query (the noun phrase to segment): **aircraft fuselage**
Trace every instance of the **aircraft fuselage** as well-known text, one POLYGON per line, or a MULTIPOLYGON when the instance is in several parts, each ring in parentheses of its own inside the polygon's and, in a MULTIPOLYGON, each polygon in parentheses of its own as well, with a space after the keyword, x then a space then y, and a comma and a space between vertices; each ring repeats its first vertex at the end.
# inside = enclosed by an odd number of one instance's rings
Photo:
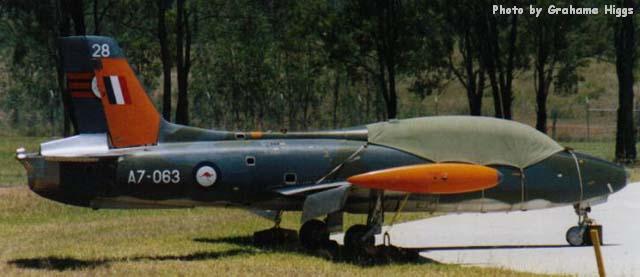
MULTIPOLYGON (((286 196, 272 192, 276 188, 311 185, 321 182, 338 182, 357 174, 383 169, 432 162, 406 152, 378 145, 367 145, 364 141, 341 139, 259 139, 192 142, 171 142, 139 148, 124 155, 91 159, 52 159, 32 154, 26 161, 30 164, 29 181, 31 189, 42 196, 65 203, 96 208, 170 208, 204 206, 233 206, 270 210, 302 210, 304 195, 286 196), (215 183, 206 187, 198 182, 196 171, 204 166, 215 169, 215 183), (349 157, 357 152, 357 158, 349 157), (340 169, 329 175, 336 167, 340 169)), ((403 211, 456 212, 486 212, 536 209, 587 202, 595 203, 606 200, 608 195, 622 188, 626 182, 624 169, 614 164, 586 155, 576 154, 576 159, 567 151, 557 153, 542 161, 524 169, 507 166, 490 166, 498 170, 503 176, 502 182, 494 188, 468 193, 445 195, 411 195, 403 211), (581 168, 579 177, 577 166, 581 168)), ((344 210, 353 213, 367 213, 369 190, 353 187, 344 210)), ((394 210, 405 193, 386 191, 385 196, 385 209, 394 210)))

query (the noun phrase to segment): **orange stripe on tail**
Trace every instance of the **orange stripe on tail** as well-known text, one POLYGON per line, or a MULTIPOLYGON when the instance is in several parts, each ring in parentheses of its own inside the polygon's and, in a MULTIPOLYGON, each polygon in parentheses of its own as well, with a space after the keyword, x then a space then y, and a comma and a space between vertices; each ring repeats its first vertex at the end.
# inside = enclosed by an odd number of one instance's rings
POLYGON ((102 68, 96 70, 96 77, 101 94, 101 100, 104 110, 111 140, 112 146, 120 148, 155 144, 157 142, 161 119, 144 89, 125 58, 101 58, 102 68), (106 89, 103 77, 118 76, 120 83, 128 93, 124 95, 127 105, 119 105, 111 103, 106 95, 106 89))

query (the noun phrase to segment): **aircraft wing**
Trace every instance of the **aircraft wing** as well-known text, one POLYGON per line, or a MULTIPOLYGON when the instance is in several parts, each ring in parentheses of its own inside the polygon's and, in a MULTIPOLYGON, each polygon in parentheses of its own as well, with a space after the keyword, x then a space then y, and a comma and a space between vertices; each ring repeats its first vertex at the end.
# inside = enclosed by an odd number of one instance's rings
POLYGON ((341 211, 345 204, 352 186, 357 186, 362 188, 371 189, 396 191, 408 193, 431 194, 451 194, 477 191, 495 187, 502 181, 502 175, 496 169, 481 165, 454 163, 431 163, 397 167, 369 172, 353 176, 347 179, 347 182, 342 182, 284 187, 274 190, 279 193, 286 196, 308 193, 303 205, 302 222, 321 216, 341 211))
POLYGON ((342 182, 338 182, 326 183, 306 185, 296 185, 277 188, 272 191, 282 195, 289 196, 305 193, 312 192, 327 190, 339 187, 346 185, 350 185, 349 182, 344 181, 342 182))

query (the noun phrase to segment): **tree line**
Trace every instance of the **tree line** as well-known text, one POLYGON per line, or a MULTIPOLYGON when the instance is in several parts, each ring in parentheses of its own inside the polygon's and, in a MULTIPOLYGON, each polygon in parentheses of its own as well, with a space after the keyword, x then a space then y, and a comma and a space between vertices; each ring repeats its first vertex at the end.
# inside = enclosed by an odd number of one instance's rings
MULTIPOLYGON (((62 136, 74 132, 66 108, 71 101, 63 94, 64 76, 59 65, 57 37, 73 35, 108 35, 117 39, 144 83, 155 94, 151 95, 165 120, 210 128, 305 129, 328 127, 336 128, 403 116, 398 93, 401 84, 418 99, 441 92, 447 82, 458 82, 464 88, 469 114, 511 119, 513 115, 514 79, 525 71, 532 72, 535 91, 536 129, 547 132, 548 97, 551 92, 569 94, 575 92, 581 79, 578 71, 594 59, 615 64, 618 83, 619 106, 617 115, 616 158, 626 163, 636 159, 633 97, 634 71, 636 67, 637 27, 634 17, 597 16, 521 15, 494 15, 492 5, 522 5, 521 1, 317 0, 292 1, 246 0, 0 0, 0 77, 0 114, 9 126, 35 132, 62 130, 62 136), (483 100, 491 98, 493 113, 483 114, 483 100)), ((611 1, 536 0, 526 5, 601 7, 611 1)), ((617 0, 617 7, 638 8, 634 0, 617 0)))

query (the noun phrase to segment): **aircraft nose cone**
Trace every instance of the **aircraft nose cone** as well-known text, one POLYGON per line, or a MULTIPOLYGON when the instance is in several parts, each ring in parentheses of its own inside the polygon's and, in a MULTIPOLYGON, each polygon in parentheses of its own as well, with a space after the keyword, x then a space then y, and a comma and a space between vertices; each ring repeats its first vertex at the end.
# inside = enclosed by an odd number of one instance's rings
POLYGON ((608 179, 608 183, 613 191, 611 193, 616 192, 624 188, 627 184, 630 178, 630 171, 623 166, 611 163, 611 166, 607 168, 609 171, 609 173, 604 175, 606 175, 608 179))
POLYGON ((628 171, 622 166, 613 163, 609 163, 605 165, 601 165, 601 170, 597 174, 603 175, 599 178, 604 178, 606 182, 609 187, 610 193, 613 193, 618 191, 625 187, 630 176, 628 171))
POLYGON ((581 172, 582 175, 584 199, 586 199, 608 195, 617 192, 626 186, 628 177, 625 168, 619 165, 596 157, 579 153, 575 153, 579 160, 581 172))
POLYGON ((612 180, 612 187, 614 191, 615 192, 616 192, 620 190, 626 186, 629 181, 631 177, 631 171, 626 169, 622 166, 618 166, 619 168, 619 173, 616 174, 622 177, 617 180, 612 180))

